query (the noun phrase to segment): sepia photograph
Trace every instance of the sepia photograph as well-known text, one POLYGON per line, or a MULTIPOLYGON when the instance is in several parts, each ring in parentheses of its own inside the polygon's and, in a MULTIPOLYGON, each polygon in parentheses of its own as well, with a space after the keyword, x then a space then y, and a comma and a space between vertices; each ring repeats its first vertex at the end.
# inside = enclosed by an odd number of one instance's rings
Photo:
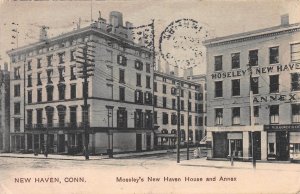
POLYGON ((211 0, 161 0, 13 0, 0 0, 0 194, 179 194, 183 193, 190 194, 250 194, 254 193, 279 194, 300 194, 300 0, 211 0))

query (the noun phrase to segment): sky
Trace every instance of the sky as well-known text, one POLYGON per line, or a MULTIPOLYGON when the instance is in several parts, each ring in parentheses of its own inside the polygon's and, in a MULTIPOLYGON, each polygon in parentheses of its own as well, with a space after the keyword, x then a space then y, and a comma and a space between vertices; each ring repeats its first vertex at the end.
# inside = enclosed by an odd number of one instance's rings
MULTIPOLYGON (((49 27, 48 34, 51 37, 59 35, 65 32, 72 31, 80 17, 82 21, 82 26, 87 25, 91 19, 91 12, 93 20, 97 20, 100 11, 103 18, 108 19, 109 11, 119 11, 123 13, 123 22, 128 21, 132 22, 134 26, 149 24, 153 18, 155 21, 155 28, 156 46, 161 33, 170 23, 179 19, 187 18, 195 20, 205 27, 209 33, 209 38, 219 37, 242 32, 275 26, 280 24, 280 15, 289 13, 290 19, 290 23, 300 22, 300 13, 296 13, 300 8, 300 1, 293 0, 279 1, 272 0, 252 1, 248 0, 232 1, 226 0, 222 1, 190 0, 191 1, 175 0, 170 1, 164 0, 136 0, 88 1, 43 1, 39 2, 33 1, 24 1, 6 2, 3 0, 0 3, 0 55, 1 57, 0 64, 10 60, 5 52, 17 46, 15 44, 11 44, 13 32, 12 31, 16 26, 11 23, 18 24, 19 35, 18 47, 38 41, 40 26, 44 25, 49 27)), ((206 72, 205 61, 194 69, 194 74, 201 74, 206 72)))

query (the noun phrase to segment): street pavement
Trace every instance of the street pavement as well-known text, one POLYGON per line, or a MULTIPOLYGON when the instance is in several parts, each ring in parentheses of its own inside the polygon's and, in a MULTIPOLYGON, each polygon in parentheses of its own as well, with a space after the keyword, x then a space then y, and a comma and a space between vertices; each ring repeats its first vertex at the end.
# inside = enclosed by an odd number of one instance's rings
POLYGON ((230 161, 218 161, 206 160, 206 158, 193 158, 191 154, 190 160, 186 160, 186 152, 181 152, 181 160, 179 164, 176 161, 176 152, 168 152, 164 153, 150 154, 141 156, 127 155, 127 156, 110 159, 106 158, 99 158, 85 161, 82 155, 79 160, 75 159, 68 160, 62 159, 21 158, 9 157, 0 157, 0 194, 29 194, 68 193, 73 194, 106 193, 110 194, 119 193, 231 193, 296 193, 300 191, 300 164, 286 163, 264 163, 258 162, 255 171, 252 167, 251 162, 235 162, 232 167, 230 161), (51 180, 48 178, 52 178, 53 182, 44 182, 51 180), (24 180, 30 180, 28 183, 24 180))

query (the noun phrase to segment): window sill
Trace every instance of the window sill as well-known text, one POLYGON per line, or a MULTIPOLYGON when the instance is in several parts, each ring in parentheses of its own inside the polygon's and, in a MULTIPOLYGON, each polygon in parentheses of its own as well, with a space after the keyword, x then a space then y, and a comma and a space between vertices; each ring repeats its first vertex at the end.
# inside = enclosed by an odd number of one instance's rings
POLYGON ((214 99, 224 99, 224 97, 214 97, 214 99))

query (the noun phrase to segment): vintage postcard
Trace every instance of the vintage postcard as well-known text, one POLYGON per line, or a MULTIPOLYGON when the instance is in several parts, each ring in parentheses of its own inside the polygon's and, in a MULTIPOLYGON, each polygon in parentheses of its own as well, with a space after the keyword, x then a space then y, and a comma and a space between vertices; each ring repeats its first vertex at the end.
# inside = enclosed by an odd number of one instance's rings
POLYGON ((234 1, 182 0, 40 0, 0 0, 0 194, 106 194, 156 193, 160 194, 203 193, 230 193, 285 193, 300 194, 300 0, 265 0, 261 1, 247 0, 234 1))

